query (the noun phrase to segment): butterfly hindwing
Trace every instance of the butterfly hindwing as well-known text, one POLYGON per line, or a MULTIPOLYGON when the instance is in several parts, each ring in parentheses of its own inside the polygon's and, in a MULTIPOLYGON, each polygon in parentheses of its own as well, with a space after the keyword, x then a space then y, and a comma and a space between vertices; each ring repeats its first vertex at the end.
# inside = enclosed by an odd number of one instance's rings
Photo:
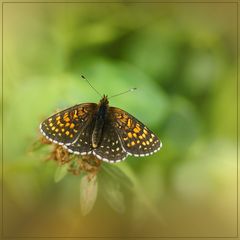
POLYGON ((92 145, 92 141, 91 139, 92 135, 91 134, 93 130, 94 124, 94 122, 89 119, 89 121, 80 131, 76 140, 70 145, 64 145, 64 146, 70 153, 82 155, 87 155, 91 154, 93 149, 92 145))
POLYGON ((57 113, 43 121, 40 126, 41 131, 46 138, 55 143, 62 145, 68 145, 74 142, 78 138, 79 134, 91 117, 93 112, 97 109, 97 104, 93 103, 83 103, 85 104, 80 104, 57 113))
POLYGON ((112 121, 119 136, 122 142, 122 144, 125 150, 129 155, 140 156, 147 156, 152 154, 160 149, 162 145, 160 141, 157 136, 142 123, 134 117, 125 111, 114 107, 110 107, 109 112, 112 117, 112 121))
POLYGON ((93 150, 93 154, 98 158, 104 161, 109 162, 118 162, 123 160, 127 157, 127 153, 126 152, 122 146, 121 140, 120 140, 115 128, 112 124, 112 122, 107 119, 103 129, 103 133, 102 138, 99 145, 96 149, 93 150))

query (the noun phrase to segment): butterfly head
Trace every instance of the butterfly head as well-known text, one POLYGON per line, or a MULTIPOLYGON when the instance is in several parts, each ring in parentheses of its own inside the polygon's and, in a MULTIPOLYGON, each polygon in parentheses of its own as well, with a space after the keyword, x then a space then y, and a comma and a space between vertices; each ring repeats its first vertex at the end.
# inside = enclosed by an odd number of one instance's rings
POLYGON ((100 101, 100 105, 108 105, 109 101, 108 100, 108 96, 107 95, 103 95, 102 99, 100 101))

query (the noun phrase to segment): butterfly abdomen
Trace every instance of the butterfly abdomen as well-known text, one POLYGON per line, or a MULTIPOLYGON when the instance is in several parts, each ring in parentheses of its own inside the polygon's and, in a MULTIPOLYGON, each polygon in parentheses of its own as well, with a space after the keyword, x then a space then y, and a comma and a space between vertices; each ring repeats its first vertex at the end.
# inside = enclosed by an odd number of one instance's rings
POLYGON ((95 119, 94 127, 92 135, 92 144, 93 148, 97 148, 98 147, 101 140, 104 124, 105 122, 108 109, 108 104, 107 104, 104 102, 100 102, 99 107, 99 108, 96 114, 95 119))

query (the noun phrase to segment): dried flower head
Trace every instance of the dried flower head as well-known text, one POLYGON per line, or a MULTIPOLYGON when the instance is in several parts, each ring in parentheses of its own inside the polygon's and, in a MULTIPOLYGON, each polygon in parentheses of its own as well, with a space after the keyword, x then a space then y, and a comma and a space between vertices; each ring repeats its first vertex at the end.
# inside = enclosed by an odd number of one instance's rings
POLYGON ((40 141, 41 145, 52 145, 52 148, 50 153, 48 157, 46 158, 49 160, 53 160, 57 162, 59 166, 63 165, 68 164, 68 171, 75 175, 78 175, 82 173, 87 173, 89 177, 90 178, 91 178, 96 175, 99 170, 101 163, 102 162, 93 155, 80 156, 69 153, 63 146, 54 144, 45 138, 41 136, 40 141))

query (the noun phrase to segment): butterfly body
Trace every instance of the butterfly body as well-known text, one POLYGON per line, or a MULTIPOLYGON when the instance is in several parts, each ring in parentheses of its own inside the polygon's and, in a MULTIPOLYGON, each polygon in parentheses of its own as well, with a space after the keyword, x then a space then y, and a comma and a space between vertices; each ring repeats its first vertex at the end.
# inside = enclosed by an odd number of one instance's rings
POLYGON ((97 148, 98 147, 101 140, 102 134, 103 129, 107 114, 109 106, 108 105, 108 101, 107 96, 104 95, 99 104, 98 103, 98 108, 94 118, 95 122, 94 123, 94 128, 92 134, 92 144, 93 148, 97 148))
POLYGON ((83 103, 69 108, 59 112, 48 118, 40 124, 40 130, 45 137, 54 143, 61 145, 69 151, 70 153, 82 155, 94 155, 99 159, 108 162, 118 162, 124 160, 128 155, 139 156, 148 156, 159 150, 162 146, 162 144, 156 135, 142 123, 124 110, 114 107, 109 106, 109 102, 107 96, 104 95, 98 104, 94 103, 83 103))

